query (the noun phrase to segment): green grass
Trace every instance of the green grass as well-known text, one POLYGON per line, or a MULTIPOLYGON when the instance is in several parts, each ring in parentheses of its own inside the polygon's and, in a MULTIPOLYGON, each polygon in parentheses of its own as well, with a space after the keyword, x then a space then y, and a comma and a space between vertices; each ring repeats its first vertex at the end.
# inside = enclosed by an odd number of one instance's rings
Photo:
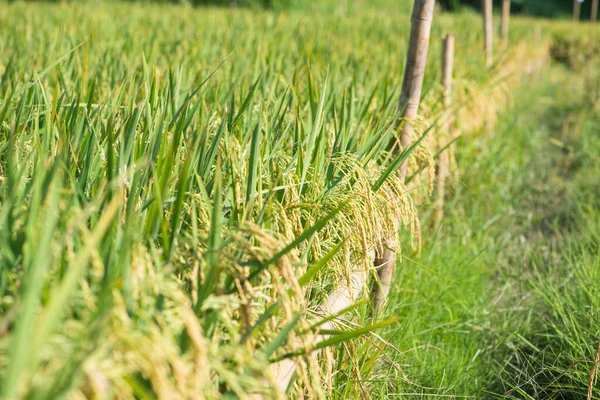
MULTIPOLYGON (((549 32, 566 37, 588 32, 567 24, 515 19, 510 50, 499 53, 494 70, 484 69, 478 15, 436 15, 419 133, 425 132, 440 112, 439 69, 440 35, 451 30, 457 34, 456 95, 458 126, 464 134, 455 148, 462 183, 454 183, 443 231, 429 231, 433 154, 449 140, 434 129, 408 157, 416 189, 410 192, 388 168, 399 159, 386 151, 392 138, 409 28, 407 10, 345 7, 319 14, 299 11, 286 13, 147 5, 64 5, 12 3, 0 6, 0 396, 6 398, 193 398, 277 396, 269 364, 292 355, 299 363, 290 396, 351 398, 397 396, 409 393, 482 396, 504 383, 522 386, 508 361, 540 333, 533 317, 555 302, 533 301, 533 312, 505 297, 551 292, 553 281, 533 266, 522 283, 512 264, 532 261, 546 234, 545 213, 554 203, 531 206, 537 195, 530 187, 542 183, 549 198, 559 193, 549 184, 555 159, 540 157, 541 149, 561 153, 546 141, 561 117, 545 118, 549 105, 523 102, 530 92, 512 96, 519 108, 500 115, 495 138, 481 131, 482 124, 511 101, 508 92, 518 84, 504 75, 521 73, 545 51, 549 32), (397 234, 392 220, 401 220, 402 262, 386 317, 373 321, 367 301, 344 313, 325 350, 316 355, 315 331, 327 318, 317 307, 327 294, 355 270, 374 272, 367 254, 386 237, 397 234), (526 238, 528 253, 520 252, 521 238, 539 221, 541 237, 526 238), (544 40, 536 42, 534 26, 541 26, 544 40)), ((591 168, 597 168, 591 125, 573 140, 581 173, 567 186, 595 213, 591 168)), ((572 298, 570 305, 578 308, 585 297, 572 298)), ((549 340, 547 354, 562 343, 549 340)), ((584 121, 596 121, 594 114, 584 114, 584 121)), ((539 75, 540 79, 552 79, 554 72, 539 75)), ((575 207, 564 214, 576 219, 575 207)))
MULTIPOLYGON (((600 122, 595 98, 589 96, 593 88, 586 87, 575 91, 549 110, 553 117, 547 119, 556 122, 552 136, 552 143, 560 157, 553 167, 549 182, 556 196, 544 204, 543 218, 534 225, 536 231, 543 231, 544 237, 536 251, 532 252, 519 278, 523 291, 532 297, 527 303, 532 319, 531 325, 523 328, 523 339, 515 342, 516 349, 504 377, 507 396, 513 398, 523 398, 523 392, 534 398, 586 398, 590 387, 590 372, 597 369, 598 327, 598 286, 599 204, 600 187, 597 178, 600 166, 597 156, 600 144, 597 133, 600 122)), ((591 398, 597 398, 600 394, 595 379, 592 385, 591 398)), ((593 79, 592 86, 597 85, 597 78, 593 79)))
POLYGON ((493 140, 481 136, 464 138, 458 145, 458 164, 464 167, 460 179, 451 186, 453 194, 442 229, 431 233, 419 258, 405 258, 398 275, 390 314, 399 315, 402 328, 387 332, 392 343, 398 350, 393 360, 404 368, 405 380, 382 371, 375 397, 473 396, 477 398, 580 398, 587 393, 588 378, 598 341, 597 304, 599 186, 597 180, 599 164, 597 156, 600 145, 596 132, 600 121, 578 81, 569 94, 560 91, 571 80, 573 71, 557 66, 543 74, 544 81, 516 92, 514 107, 500 114, 493 140))

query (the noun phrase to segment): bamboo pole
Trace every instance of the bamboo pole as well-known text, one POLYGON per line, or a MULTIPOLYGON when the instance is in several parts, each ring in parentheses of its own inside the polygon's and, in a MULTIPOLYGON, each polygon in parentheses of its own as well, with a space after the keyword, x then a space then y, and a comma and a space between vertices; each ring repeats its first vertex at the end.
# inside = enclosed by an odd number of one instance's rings
MULTIPOLYGON (((404 72, 403 83, 399 100, 399 108, 402 112, 398 127, 402 128, 399 137, 400 142, 395 148, 396 151, 403 149, 412 143, 414 134, 414 130, 411 123, 417 116, 420 104, 421 94, 427 58, 431 28, 435 3, 435 0, 415 0, 411 20, 411 28, 408 52, 404 72)), ((400 167, 399 172, 403 181, 406 177, 407 164, 405 161, 400 167)))
POLYGON ((573 0, 573 21, 577 21, 576 22, 580 21, 581 7, 581 2, 578 0, 573 0))
MULTIPOLYGON (((455 38, 453 34, 448 34, 443 37, 442 58, 442 78, 444 114, 441 120, 441 131, 445 138, 451 138, 452 114, 450 109, 452 101, 452 85, 454 57, 454 48, 455 38)), ((444 201, 445 193, 445 182, 449 172, 449 166, 448 153, 444 150, 439 157, 439 164, 437 176, 436 223, 436 230, 440 226, 443 216, 444 201)))
POLYGON ((596 39, 595 41, 598 12, 598 0, 592 0, 591 12, 590 19, 590 34, 588 46, 588 58, 586 68, 586 72, 587 80, 586 85, 588 88, 587 92, 592 101, 596 101, 597 97, 596 86, 596 78, 593 72, 592 61, 593 57, 596 47, 596 39))
MULTIPOLYGON (((415 0, 411 18, 411 28, 408 52, 404 72, 403 83, 399 100, 399 108, 401 112, 401 118, 398 123, 400 133, 393 147, 393 151, 399 151, 406 148, 413 142, 414 130, 411 122, 416 119, 420 104, 422 88, 427 58, 431 28, 436 0, 415 0)), ((396 236, 381 245, 374 265, 378 269, 379 282, 375 284, 373 291, 374 309, 376 313, 385 305, 390 289, 396 262, 396 236)), ((403 182, 406 178, 407 166, 406 160, 400 167, 398 172, 403 182)))
POLYGON ((501 33, 503 43, 505 46, 508 44, 509 30, 510 12, 511 4, 511 0, 503 0, 502 14, 502 18, 501 33))
POLYGON ((392 280, 394 275, 396 264, 396 251, 397 244, 396 240, 390 238, 383 246, 384 248, 379 251, 374 263, 377 269, 379 282, 376 282, 373 287, 372 296, 374 304, 374 308, 375 314, 383 308, 387 301, 391 287, 392 280))
POLYGON ((482 8, 484 24, 484 48, 486 60, 486 66, 491 67, 493 63, 493 22, 492 18, 493 14, 493 5, 492 0, 482 0, 482 8))
POLYGON ((591 12, 590 19, 590 37, 588 47, 588 54, 590 58, 594 51, 595 47, 595 39, 596 29, 598 10, 598 0, 592 0, 591 12))

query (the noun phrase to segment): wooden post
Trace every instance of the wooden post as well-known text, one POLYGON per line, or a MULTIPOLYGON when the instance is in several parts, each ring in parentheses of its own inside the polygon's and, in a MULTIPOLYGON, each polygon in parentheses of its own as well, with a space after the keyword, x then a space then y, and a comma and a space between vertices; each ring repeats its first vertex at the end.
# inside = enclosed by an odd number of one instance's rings
MULTIPOLYGON (((448 34, 443 37, 442 56, 442 78, 444 114, 441 120, 441 132, 449 141, 451 136, 452 114, 450 109, 452 101, 452 86, 454 55, 454 48, 455 38, 453 34, 448 34)), ((438 170, 437 175, 436 224, 436 230, 440 226, 443 216, 443 212, 445 192, 445 182, 449 172, 449 166, 448 153, 445 151, 440 153, 438 170)))
POLYGON ((590 20, 590 37, 588 47, 588 56, 591 57, 595 49, 595 41, 596 27, 598 11, 598 0, 592 0, 590 20))
MULTIPOLYGON (((409 146, 414 140, 414 130, 411 122, 416 119, 420 104, 422 88, 427 58, 431 28, 436 0, 414 0, 411 22, 411 28, 408 51, 399 103, 399 108, 402 114, 398 126, 401 130, 392 150, 397 152, 409 146)), ((379 311, 386 303, 390 289, 396 262, 396 240, 395 236, 381 246, 374 264, 378 269, 379 283, 374 285, 373 294, 375 312, 379 311)), ((402 181, 406 180, 407 162, 403 162, 398 171, 402 181)))
POLYGON ((446 115, 450 118, 444 118, 443 125, 447 132, 445 133, 449 133, 450 119, 451 114, 449 109, 452 102, 452 85, 453 75, 454 53, 455 38, 453 34, 448 34, 443 37, 442 58, 442 85, 444 89, 443 101, 446 115))
MULTIPOLYGON (((426 65, 435 0, 415 0, 411 20, 411 29, 408 52, 405 67, 401 92, 399 100, 399 108, 402 114, 398 127, 402 127, 399 137, 401 146, 397 146, 394 150, 398 151, 405 148, 413 142, 414 129, 411 122, 417 117, 420 104, 422 87, 426 65)), ((407 161, 400 166, 400 176, 403 181, 406 177, 407 161)))
POLYGON ((482 0, 482 8, 484 24, 484 48, 486 60, 486 66, 491 67, 493 63, 493 20, 492 22, 493 5, 492 0, 482 0))
POLYGON ((593 72, 592 63, 593 54, 594 54, 596 46, 596 42, 595 38, 596 34, 596 28, 598 12, 598 0, 592 0, 590 20, 590 35, 588 47, 588 57, 586 69, 588 92, 588 94, 592 96, 591 100, 596 101, 596 89, 595 76, 593 72))
POLYGON ((579 22, 578 21, 580 20, 581 8, 581 4, 579 0, 573 0, 573 21, 579 22))
POLYGON ((508 45, 509 29, 510 12, 511 4, 511 0, 503 0, 502 15, 501 35, 504 45, 508 45))
POLYGON ((386 303, 391 289, 392 280, 394 275, 396 264, 396 240, 391 238, 382 245, 383 248, 379 250, 376 258, 374 264, 377 269, 379 281, 373 287, 372 295, 374 306, 374 313, 377 314, 383 307, 386 303))

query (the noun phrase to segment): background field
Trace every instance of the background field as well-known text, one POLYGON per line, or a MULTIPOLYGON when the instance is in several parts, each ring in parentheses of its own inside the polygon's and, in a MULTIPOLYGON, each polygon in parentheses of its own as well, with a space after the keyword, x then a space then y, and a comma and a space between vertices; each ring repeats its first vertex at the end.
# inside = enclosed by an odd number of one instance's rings
POLYGON ((272 367, 287 357, 298 362, 289 397, 358 398, 434 397, 585 398, 597 364, 599 268, 598 250, 600 153, 597 60, 587 41, 596 34, 585 24, 514 17, 507 46, 497 41, 494 67, 487 69, 483 58, 481 16, 472 11, 435 14, 421 115, 415 125, 422 140, 408 158, 411 186, 404 185, 389 169, 400 157, 388 151, 398 114, 397 105, 410 27, 409 4, 350 2, 324 7, 317 13, 301 9, 193 8, 185 5, 6 3, 0 5, 0 392, 2 398, 281 398, 272 367), (359 270, 376 279, 369 255, 384 238, 399 237, 398 270, 388 308, 375 317, 365 288, 352 308, 337 316, 326 347, 314 335, 331 318, 319 306, 327 295, 359 270), (442 133, 434 123, 442 111, 440 77, 441 35, 454 31, 457 41, 452 133, 442 133), (434 230, 436 154, 450 143, 451 171, 442 227, 434 230))

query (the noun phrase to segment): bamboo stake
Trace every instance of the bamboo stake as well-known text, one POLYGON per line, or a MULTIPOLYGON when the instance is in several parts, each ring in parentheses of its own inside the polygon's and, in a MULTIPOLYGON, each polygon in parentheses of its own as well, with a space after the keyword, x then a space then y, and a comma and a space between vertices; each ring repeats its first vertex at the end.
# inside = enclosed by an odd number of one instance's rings
POLYGON ((593 54, 595 46, 595 35, 598 11, 598 0, 592 0, 591 12, 590 19, 590 38, 588 48, 588 55, 590 56, 593 54))
POLYGON ((573 21, 577 21, 577 23, 580 19, 581 9, 581 2, 578 0, 573 0, 573 21))
POLYGON ((511 0, 503 0, 502 15, 501 35, 502 37, 503 43, 505 46, 508 44, 509 30, 510 10, 511 6, 511 0))
MULTIPOLYGON (((403 114, 398 126, 402 128, 399 136, 400 144, 396 143, 395 151, 405 148, 412 143, 413 139, 414 131, 411 121, 416 119, 420 103, 422 87, 426 64, 435 0, 415 0, 411 20, 411 29, 408 52, 405 66, 402 89, 399 101, 399 108, 403 114)), ((402 180, 406 179, 407 161, 400 166, 399 172, 402 180)))
POLYGON ((486 66, 491 67, 493 63, 493 29, 492 12, 493 14, 492 5, 493 7, 492 0, 482 0, 482 8, 484 23, 484 46, 486 61, 486 66))
MULTIPOLYGON (((454 48, 455 38, 453 34, 448 34, 443 37, 442 58, 442 78, 443 94, 444 114, 441 120, 441 131, 445 138, 451 138, 452 113, 450 109, 452 101, 452 86, 454 55, 454 48)), ((445 151, 439 155, 439 165, 437 177, 436 222, 436 230, 440 226, 443 216, 444 201, 445 193, 445 182, 449 172, 449 166, 448 153, 445 151)))
POLYGON ((390 238, 383 246, 385 247, 380 251, 375 259, 374 265, 378 268, 378 274, 379 282, 376 282, 373 287, 372 296, 374 304, 374 308, 375 314, 383 308, 387 301, 391 287, 392 279, 394 275, 396 264, 396 241, 390 238))
MULTIPOLYGON (((413 142, 414 130, 411 122, 416 119, 421 99, 421 94, 427 58, 431 28, 435 4, 435 0, 415 0, 411 20, 411 28, 408 51, 404 73, 403 82, 399 103, 399 108, 403 115, 397 126, 402 130, 393 147, 393 151, 404 149, 413 142)), ((395 236, 382 245, 374 265, 378 270, 379 282, 375 285, 373 295, 375 312, 377 312, 385 305, 390 289, 396 262, 396 241, 395 236)), ((406 160, 400 167, 398 172, 403 182, 406 178, 407 166, 406 160)))
POLYGON ((597 97, 595 77, 592 66, 592 60, 596 45, 595 41, 598 10, 598 0, 592 0, 591 12, 590 19, 590 34, 588 46, 588 57, 586 69, 587 82, 586 84, 588 88, 587 92, 591 97, 591 101, 596 101, 597 97))

